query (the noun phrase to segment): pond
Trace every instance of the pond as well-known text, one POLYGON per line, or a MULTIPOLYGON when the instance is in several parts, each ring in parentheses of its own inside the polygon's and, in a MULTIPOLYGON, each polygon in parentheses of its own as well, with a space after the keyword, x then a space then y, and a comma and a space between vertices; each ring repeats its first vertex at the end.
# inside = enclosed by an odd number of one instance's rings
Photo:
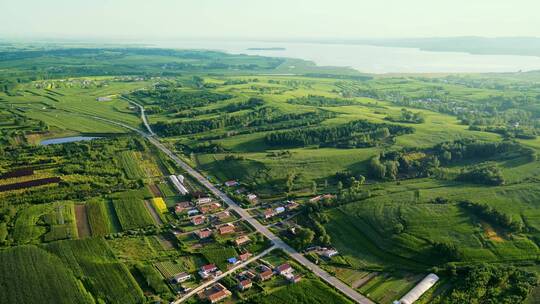
POLYGON ((69 137, 55 138, 43 140, 40 142, 40 146, 41 145, 62 144, 82 141, 86 141, 101 138, 101 137, 81 136, 72 136, 74 137, 69 137))

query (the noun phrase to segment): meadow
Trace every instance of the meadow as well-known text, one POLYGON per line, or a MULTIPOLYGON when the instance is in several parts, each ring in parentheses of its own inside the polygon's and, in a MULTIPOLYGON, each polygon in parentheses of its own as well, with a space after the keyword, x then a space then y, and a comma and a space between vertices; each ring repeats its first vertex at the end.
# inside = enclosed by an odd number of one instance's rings
MULTIPOLYGON (((9 303, 27 303, 31 297, 42 297, 45 303, 70 299, 78 303, 142 303, 151 299, 171 300, 171 291, 164 280, 175 271, 195 272, 206 261, 226 269, 226 259, 239 254, 234 248, 204 244, 201 249, 187 248, 196 243, 189 235, 175 236, 172 232, 192 231, 185 218, 166 213, 167 209, 190 197, 178 197, 165 180, 166 175, 180 172, 173 164, 138 137, 117 126, 94 118, 99 117, 142 128, 138 112, 123 96, 144 104, 152 127, 169 147, 216 183, 234 179, 247 191, 243 194, 231 193, 242 200, 248 191, 257 194, 263 204, 292 198, 301 203, 300 214, 290 222, 314 233, 309 245, 333 246, 341 253, 337 259, 322 264, 351 286, 366 276, 377 273, 358 290, 379 303, 388 303, 398 298, 427 272, 435 271, 444 279, 433 291, 436 304, 469 291, 459 281, 482 273, 505 274, 507 287, 518 281, 528 293, 532 287, 523 283, 530 277, 514 269, 496 268, 504 264, 539 273, 533 266, 540 254, 539 174, 540 94, 535 73, 495 75, 400 75, 366 76, 347 69, 317 67, 301 60, 229 55, 216 52, 100 48, 71 50, 61 49, 14 52, 0 64, 2 71, 0 93, 0 176, 15 170, 32 168, 34 175, 0 179, 1 186, 57 177, 62 181, 33 188, 11 189, 0 193, 0 266, 7 277, 0 278, 0 286, 7 286, 9 303), (89 134, 102 139, 62 145, 39 146, 42 139, 89 134), (78 240, 74 206, 85 206, 91 237, 78 240), (144 200, 159 212, 164 225, 157 228, 144 200), (312 196, 333 193, 337 198, 309 204, 312 196), (37 286, 25 294, 12 287, 13 282, 37 286), (492 265, 494 269, 475 269, 480 262, 492 265), (484 152, 494 147, 508 150, 493 154, 484 152), (469 150, 480 151, 474 158, 467 154, 469 150)), ((271 283, 266 297, 249 297, 248 303, 350 303, 322 282, 307 277, 298 284, 285 286, 281 280, 271 283)), ((192 183, 193 190, 201 190, 200 185, 192 183)))

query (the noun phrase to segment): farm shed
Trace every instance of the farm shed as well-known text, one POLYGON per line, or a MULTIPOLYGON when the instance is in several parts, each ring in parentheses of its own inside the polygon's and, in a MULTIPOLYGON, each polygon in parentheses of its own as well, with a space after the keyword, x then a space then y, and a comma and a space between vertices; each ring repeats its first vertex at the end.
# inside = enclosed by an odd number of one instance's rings
POLYGON ((436 274, 430 273, 412 289, 406 294, 398 301, 393 303, 406 304, 411 304, 418 300, 422 295, 434 285, 435 285, 439 278, 436 274))

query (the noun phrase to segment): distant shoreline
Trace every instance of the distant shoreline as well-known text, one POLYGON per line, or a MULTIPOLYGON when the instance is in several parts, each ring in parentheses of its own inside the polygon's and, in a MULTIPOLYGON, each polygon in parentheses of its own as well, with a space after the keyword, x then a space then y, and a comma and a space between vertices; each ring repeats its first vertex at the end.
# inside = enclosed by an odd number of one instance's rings
POLYGON ((258 51, 284 51, 287 49, 283 47, 265 47, 259 48, 255 47, 253 48, 248 48, 245 50, 258 51))

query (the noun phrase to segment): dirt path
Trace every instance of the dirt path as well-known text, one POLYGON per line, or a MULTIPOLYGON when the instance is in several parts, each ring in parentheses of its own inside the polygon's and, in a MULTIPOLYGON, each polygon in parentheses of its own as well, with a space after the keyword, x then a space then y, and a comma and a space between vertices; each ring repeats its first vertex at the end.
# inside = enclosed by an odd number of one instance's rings
POLYGON ((378 275, 378 272, 372 272, 356 281, 351 284, 352 287, 356 289, 359 288, 365 284, 373 278, 378 275))
POLYGON ((76 204, 75 207, 75 213, 77 228, 79 238, 82 238, 89 237, 91 233, 90 232, 90 227, 88 222, 86 206, 82 204, 76 204))
POLYGON ((148 186, 152 193, 155 197, 163 197, 163 195, 157 185, 153 184, 152 184, 148 185, 148 186))
POLYGON ((146 200, 144 201, 145 205, 148 210, 153 218, 156 225, 161 226, 164 224, 158 214, 153 205, 150 201, 146 200))

